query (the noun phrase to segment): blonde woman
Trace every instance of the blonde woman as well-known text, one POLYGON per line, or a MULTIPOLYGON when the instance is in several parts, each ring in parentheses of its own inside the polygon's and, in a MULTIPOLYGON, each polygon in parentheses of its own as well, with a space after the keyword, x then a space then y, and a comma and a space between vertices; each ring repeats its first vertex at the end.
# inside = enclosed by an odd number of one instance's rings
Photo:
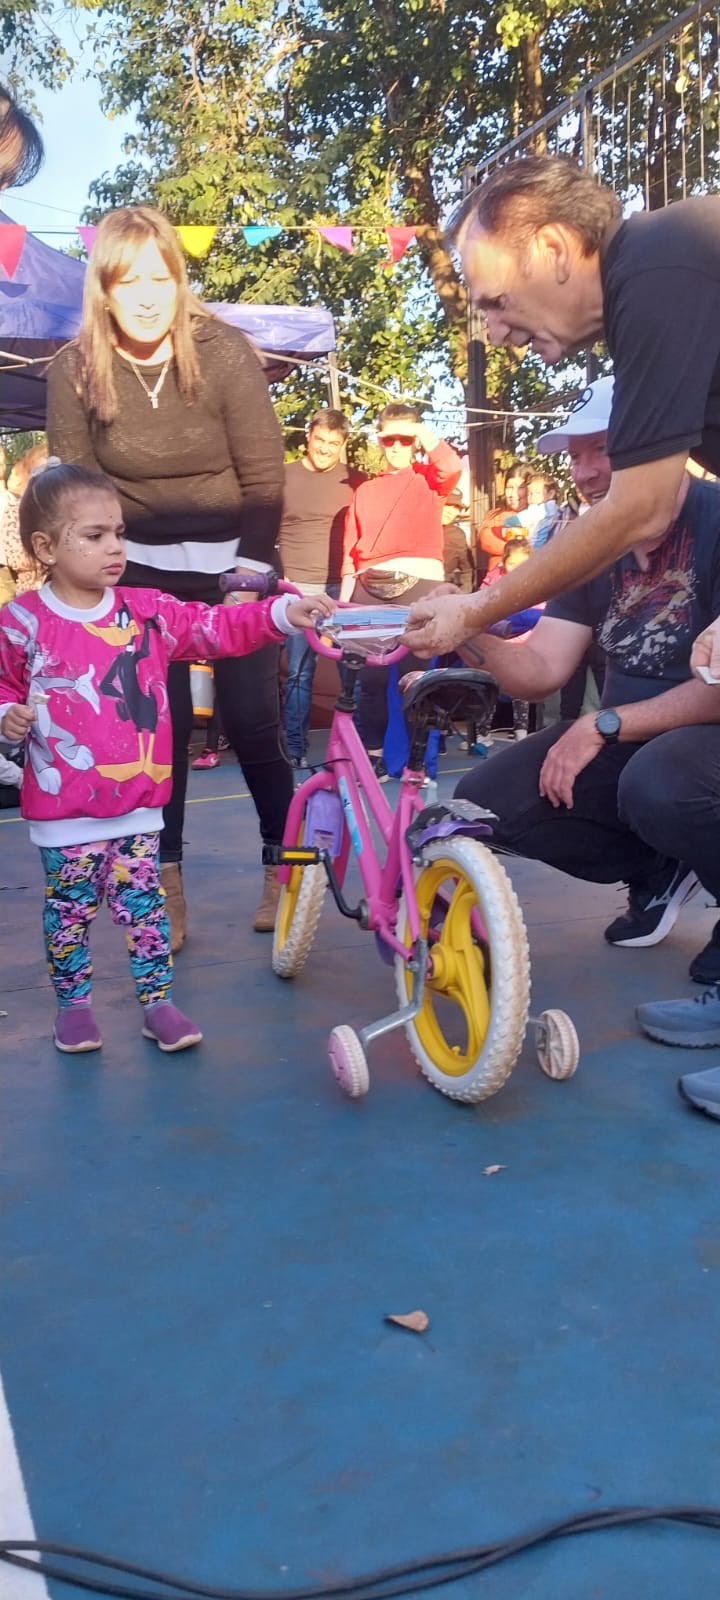
MULTIPOLYGON (((235 567, 238 558, 272 562, 282 509, 283 455, 281 435, 258 358, 242 333, 212 316, 192 294, 176 233, 163 214, 144 206, 111 211, 99 224, 86 277, 80 336, 56 357, 49 378, 48 429, 51 451, 63 460, 101 469, 112 479, 121 500, 127 536, 127 584, 160 589, 180 599, 218 603, 218 575, 235 567)), ((279 739, 278 648, 272 644, 251 657, 227 659, 216 665, 217 701, 225 732, 240 762, 258 814, 263 841, 280 842, 292 790, 292 771, 279 739)), ((175 951, 185 939, 185 907, 181 873, 183 820, 192 716, 188 665, 173 663, 168 684, 174 739, 173 792, 165 812, 160 854, 175 951)), ((274 868, 267 868, 262 896, 253 924, 258 931, 272 931, 279 892, 274 868)))

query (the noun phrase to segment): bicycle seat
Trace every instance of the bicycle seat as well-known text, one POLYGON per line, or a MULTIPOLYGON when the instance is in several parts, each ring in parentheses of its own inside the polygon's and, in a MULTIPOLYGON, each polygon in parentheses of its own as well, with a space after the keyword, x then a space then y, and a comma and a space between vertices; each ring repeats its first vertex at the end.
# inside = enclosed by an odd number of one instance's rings
POLYGON ((439 716, 452 722, 464 721, 486 724, 492 717, 498 696, 498 684, 491 675, 478 669, 458 668, 441 668, 427 671, 403 693, 403 709, 410 720, 439 716))

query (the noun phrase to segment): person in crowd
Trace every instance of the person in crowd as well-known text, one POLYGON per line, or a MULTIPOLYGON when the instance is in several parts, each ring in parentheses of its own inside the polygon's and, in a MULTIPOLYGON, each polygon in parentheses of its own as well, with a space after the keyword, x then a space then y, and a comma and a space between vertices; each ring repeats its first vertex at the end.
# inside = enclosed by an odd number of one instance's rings
MULTIPOLYGON (((367 476, 348 467, 342 458, 349 433, 349 421, 340 410, 324 408, 313 414, 308 425, 305 455, 285 467, 284 507, 279 540, 280 556, 285 577, 305 595, 322 592, 339 593, 345 516, 355 491, 367 476)), ((290 637, 286 643, 287 671, 285 686, 285 734, 293 767, 306 768, 313 684, 317 655, 302 637, 290 637)))
POLYGON ((33 472, 42 467, 48 458, 47 439, 41 439, 13 464, 7 479, 8 494, 0 514, 0 541, 15 593, 21 594, 39 587, 42 581, 42 572, 31 551, 25 549, 19 531, 19 505, 33 472))
POLYGON ((21 752, 11 748, 7 755, 0 749, 0 810, 16 808, 20 802, 20 791, 22 783, 23 773, 21 763, 14 757, 21 752))
MULTIPOLYGON (((647 1003, 637 1008, 637 1016, 646 1034, 655 1040, 669 1045, 698 1048, 717 1047, 720 1043, 720 922, 715 927, 711 944, 702 956, 707 975, 701 978, 711 986, 696 998, 647 1003)), ((717 686, 720 682, 720 618, 716 618, 695 640, 691 657, 692 672, 702 685, 712 687, 720 703, 717 686)), ((679 1092, 690 1105, 720 1121, 720 1066, 684 1075, 678 1081, 679 1092)), ((701 796, 705 808, 715 804, 716 824, 720 819, 720 740, 713 739, 706 743, 701 796)), ((695 829, 696 811, 694 806, 685 819, 695 829)), ((692 964, 691 975, 698 978, 698 974, 692 964)))
MULTIPOLYGON (((598 379, 583 390, 563 426, 556 427, 544 434, 537 442, 538 455, 547 455, 562 451, 567 455, 576 496, 569 498, 565 506, 537 527, 531 538, 532 548, 538 548, 575 517, 586 515, 589 508, 602 502, 610 487, 612 468, 606 449, 607 434, 611 414, 614 379, 608 376, 598 379)), ((585 710, 592 708, 599 711, 605 672, 604 652, 593 638, 586 656, 563 686, 556 700, 560 720, 573 721, 585 710)), ((558 720, 558 713, 551 715, 546 707, 546 722, 558 720)))
POLYGON ((218 766, 221 753, 229 748, 229 744, 222 731, 222 722, 216 706, 211 716, 206 719, 205 742, 201 753, 192 760, 191 765, 193 770, 211 770, 218 766))
POLYGON ((38 130, 27 112, 22 109, 7 85, 0 84, 0 190, 23 185, 36 176, 44 160, 44 150, 42 140, 38 130))
POLYGON ((0 444, 0 605, 5 603, 15 594, 15 582, 7 563, 5 543, 5 513, 10 497, 6 482, 7 470, 6 453, 4 447, 0 444))
POLYGON ((443 595, 421 599, 414 608, 405 642, 424 657, 452 649, 465 637, 534 602, 554 596, 598 573, 638 544, 660 537, 672 521, 689 454, 714 473, 720 471, 720 197, 709 195, 685 199, 660 210, 623 216, 619 200, 587 170, 562 157, 529 156, 501 165, 462 202, 451 235, 461 253, 465 279, 473 301, 485 314, 491 343, 527 346, 551 365, 605 337, 615 366, 615 390, 607 446, 614 473, 609 494, 579 523, 569 522, 520 570, 489 591, 471 597, 443 595))
POLYGON ((517 461, 506 470, 503 486, 503 492, 500 503, 487 514, 477 533, 477 548, 486 558, 486 571, 492 571, 500 564, 507 535, 505 524, 507 517, 524 512, 528 505, 528 490, 530 470, 525 463, 517 461))
MULTIPOLYGON (((509 644, 484 631, 475 642, 505 693, 539 699, 563 684, 584 659, 593 635, 608 654, 601 711, 536 732, 520 750, 510 749, 465 776, 457 792, 499 812, 498 838, 517 853, 545 861, 583 880, 628 884, 628 907, 604 930, 607 942, 624 947, 652 946, 666 936, 698 880, 714 895, 720 894, 720 879, 713 842, 719 805, 704 779, 704 752, 720 743, 720 709, 705 686, 692 680, 689 662, 693 632, 713 615, 720 588, 720 490, 685 476, 678 500, 678 513, 664 539, 645 541, 607 573, 549 603, 531 637, 509 644)), ((594 505, 611 482, 611 465, 594 433, 581 440, 578 427, 601 420, 598 406, 587 403, 563 427, 544 437, 540 447, 570 449, 573 475, 594 505)), ((691 966, 693 976, 718 954, 712 943, 691 966)))
POLYGON ((481 588, 485 589, 491 586, 507 574, 515 569, 530 557, 531 551, 527 538, 521 534, 513 534, 506 539, 499 565, 488 572, 482 580, 481 588))
POLYGON ((463 493, 460 488, 455 488, 447 495, 442 511, 444 574, 446 581, 452 583, 461 591, 472 592, 475 580, 475 572, 467 526, 464 520, 467 510, 463 493))
MULTIPOLYGON (((52 451, 64 460, 104 469, 117 487, 127 531, 127 584, 154 587, 179 599, 213 603, 219 599, 218 575, 248 561, 273 563, 282 507, 283 442, 259 361, 242 333, 211 315, 190 292, 184 259, 174 228, 160 212, 141 206, 111 211, 99 223, 86 275, 80 336, 56 356, 49 375, 48 430, 52 451)), ((279 737, 279 645, 272 642, 251 657, 219 661, 216 671, 216 694, 225 732, 241 764, 266 843, 280 843, 292 791, 292 771, 279 737)), ((165 811, 160 870, 167 896, 174 952, 182 946, 187 929, 182 877, 183 827, 192 709, 188 665, 173 661, 168 680, 174 742, 172 795, 165 811)), ((279 892, 276 867, 268 867, 253 925, 257 931, 272 931, 279 892)))
POLYGON ((529 481, 528 488, 528 507, 527 524, 528 540, 532 549, 541 548, 557 527, 560 514, 560 508, 557 498, 557 486, 552 478, 545 473, 535 472, 529 481))
POLYGON ((201 1032, 172 1002, 170 932, 157 863, 162 814, 172 781, 172 732, 166 687, 172 661, 194 659, 200 645, 209 660, 255 651, 333 610, 335 602, 324 596, 289 601, 289 596, 235 609, 182 601, 151 588, 120 586, 126 564, 123 513, 112 480, 84 466, 53 464, 33 478, 20 504, 20 534, 48 575, 42 589, 17 598, 0 610, 0 732, 6 741, 28 740, 21 795, 33 842, 39 845, 46 881, 43 923, 48 965, 58 1004, 53 1036, 58 1049, 71 1054, 98 1049, 102 1041, 91 1007, 90 927, 105 893, 115 922, 124 928, 142 1017, 142 1033, 171 1053, 200 1042, 201 1032))
MULTIPOLYGON (((402 402, 390 402, 380 413, 378 440, 384 456, 384 471, 356 489, 345 519, 340 599, 368 606, 402 601, 403 607, 444 580, 442 509, 446 497, 459 482, 463 464, 454 449, 421 423, 416 409, 402 402), (425 464, 415 459, 418 446, 428 455, 425 464)), ((357 718, 360 735, 381 781, 387 777, 383 759, 383 744, 387 721, 387 669, 366 667, 362 672, 357 718)), ((413 671, 414 662, 407 660, 406 671, 413 671)))
MULTIPOLYGON (((516 535, 507 538, 499 566, 486 574, 482 586, 490 586, 529 558, 531 551, 527 538, 521 535, 516 535)), ((517 617, 496 625, 497 632, 501 637, 511 638, 518 632, 528 632, 537 622, 541 614, 541 608, 537 608, 532 612, 522 613, 517 617)), ((514 696, 512 700, 513 716, 512 726, 514 737, 519 740, 528 736, 530 720, 530 700, 514 696)))

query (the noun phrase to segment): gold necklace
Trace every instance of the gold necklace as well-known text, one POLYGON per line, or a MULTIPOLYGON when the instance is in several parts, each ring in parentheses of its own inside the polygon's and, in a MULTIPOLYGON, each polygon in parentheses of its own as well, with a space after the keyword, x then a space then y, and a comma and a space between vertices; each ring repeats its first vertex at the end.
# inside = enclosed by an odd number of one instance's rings
POLYGON ((159 396, 165 381, 171 358, 167 358, 156 382, 154 388, 150 389, 146 383, 135 361, 128 354, 127 358, 142 388, 150 401, 152 408, 157 410, 159 401, 159 396))

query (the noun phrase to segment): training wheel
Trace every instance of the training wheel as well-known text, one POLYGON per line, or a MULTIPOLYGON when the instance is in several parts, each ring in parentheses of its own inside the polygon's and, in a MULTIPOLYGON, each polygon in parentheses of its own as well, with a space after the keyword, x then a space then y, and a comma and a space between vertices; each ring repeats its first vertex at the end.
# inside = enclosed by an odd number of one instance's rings
POLYGON ((578 1066, 580 1049, 577 1032, 570 1017, 564 1011, 551 1009, 542 1012, 537 1021, 535 1032, 535 1042, 539 1063, 544 1073, 554 1080, 566 1080, 573 1076, 578 1066))
POLYGON ((328 1042, 328 1052, 332 1071, 339 1085, 350 1098, 357 1098, 364 1096, 369 1091, 369 1075, 366 1057, 359 1037, 352 1028, 346 1025, 342 1025, 333 1029, 328 1042))

